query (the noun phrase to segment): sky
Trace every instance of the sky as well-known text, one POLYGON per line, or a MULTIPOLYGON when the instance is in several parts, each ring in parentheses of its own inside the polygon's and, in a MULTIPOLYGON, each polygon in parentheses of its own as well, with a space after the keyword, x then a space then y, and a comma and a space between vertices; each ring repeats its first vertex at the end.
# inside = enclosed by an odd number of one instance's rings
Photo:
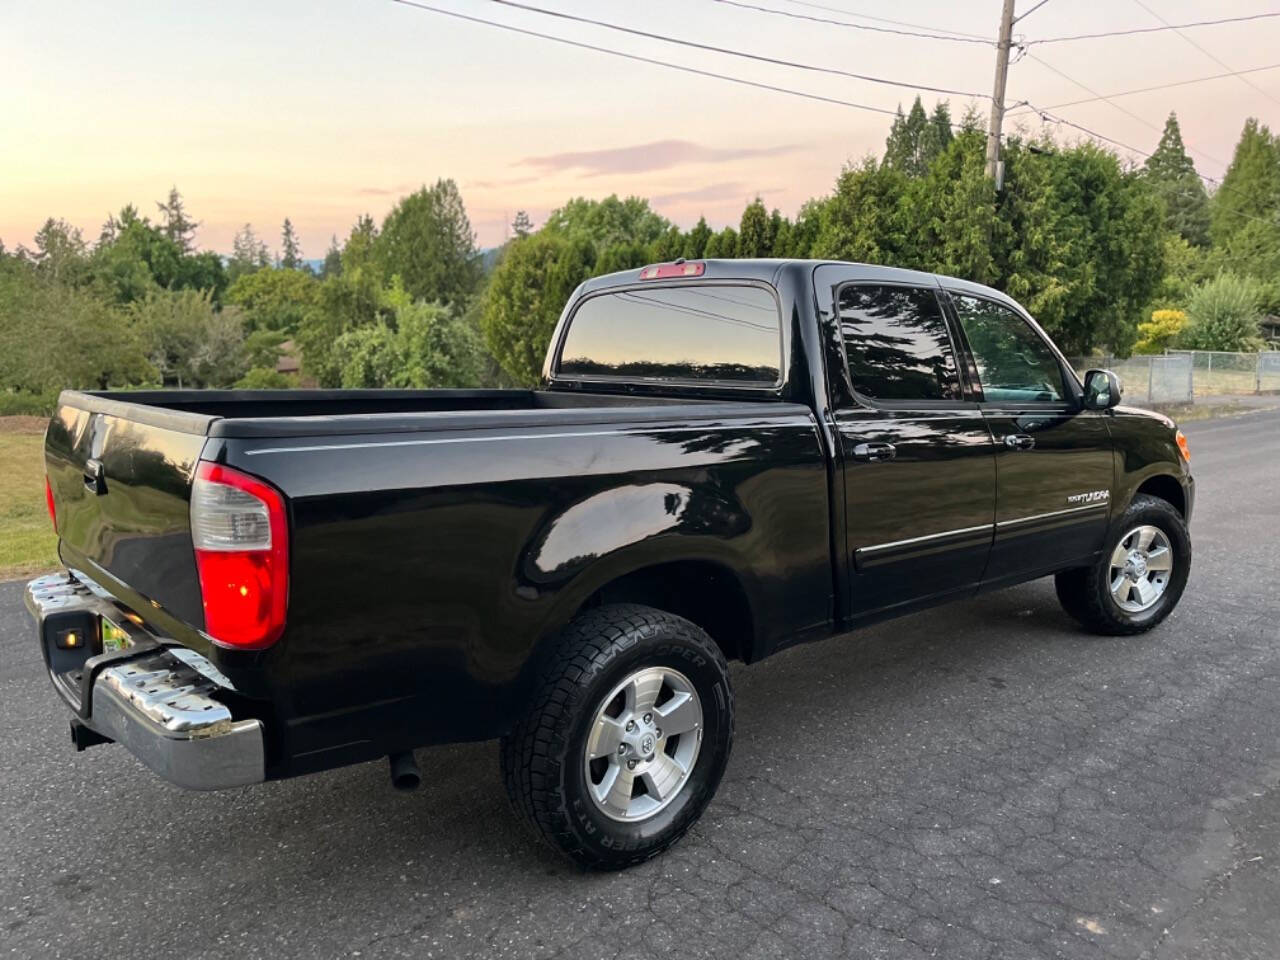
MULTIPOLYGON (((844 164, 882 152, 891 116, 616 57, 437 14, 390 0, 184 0, 136 0, 116 3, 0 0, 0 238, 9 248, 28 243, 48 216, 65 218, 93 241, 107 215, 132 202, 148 214, 175 184, 200 225, 199 246, 229 253, 233 234, 247 222, 275 249, 282 220, 291 217, 307 257, 317 257, 364 212, 380 219, 403 194, 442 177, 458 182, 480 247, 500 244, 519 208, 538 224, 571 196, 639 195, 683 228, 705 215, 711 226, 729 225, 756 194, 791 217, 808 198, 829 193, 844 164)), ((917 94, 897 82, 953 89, 955 94, 922 93, 926 107, 945 98, 957 120, 970 105, 987 116, 996 53, 991 46, 850 28, 761 12, 751 6, 906 31, 875 16, 989 39, 997 32, 1001 0, 811 0, 649 2, 526 0, 527 4, 667 36, 894 81, 886 84, 757 62, 558 19, 487 0, 421 0, 431 6, 657 60, 890 111, 917 94)), ((1043 106, 1280 63, 1279 18, 1185 30, 1138 35, 1034 45, 1010 69, 1007 100, 1043 106)), ((1154 149, 1168 111, 1175 110, 1199 172, 1220 178, 1247 116, 1280 128, 1280 69, 1059 108, 1053 114, 1144 151, 1154 149)), ((1018 0, 1015 36, 1027 41, 1160 25, 1152 11, 1174 24, 1280 10, 1257 0, 1051 0, 1018 0)), ((1005 127, 1039 133, 1038 116, 1016 110, 1005 127)), ((1082 137, 1077 130, 1056 126, 1059 139, 1082 137)))

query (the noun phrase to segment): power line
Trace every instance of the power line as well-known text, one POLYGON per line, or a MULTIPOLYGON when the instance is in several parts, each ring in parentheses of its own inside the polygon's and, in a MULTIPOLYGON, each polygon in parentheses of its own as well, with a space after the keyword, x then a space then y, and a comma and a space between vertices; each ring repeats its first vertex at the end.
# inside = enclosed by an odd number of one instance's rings
MULTIPOLYGON (((1228 71, 1233 71, 1229 65, 1195 41, 1178 27, 1171 24, 1140 0, 1134 0, 1135 3, 1153 17, 1177 33, 1184 40, 1228 71)), ((1242 75, 1239 79, 1248 86, 1261 93, 1274 103, 1280 106, 1280 100, 1242 75)))
POLYGON ((664 67, 686 73, 725 81, 741 85, 816 101, 897 117, 897 111, 752 80, 617 50, 594 44, 562 37, 429 5, 415 0, 391 0, 391 2, 448 17, 554 42, 573 47, 606 54, 637 62, 664 67))
POLYGON ((859 19, 941 33, 972 39, 982 40, 989 43, 995 43, 988 38, 978 34, 968 33, 935 26, 896 20, 853 11, 846 8, 827 5, 806 0, 780 0, 790 4, 839 13, 859 19))
POLYGON ((975 98, 990 98, 982 94, 966 91, 896 80, 810 64, 781 59, 665 35, 561 11, 551 10, 512 0, 489 0, 499 5, 574 22, 586 24, 652 40, 745 59, 777 66, 781 66, 897 87, 942 94, 975 98))
POLYGON ((1046 109, 1059 109, 1098 101, 1157 91, 1177 87, 1233 77, 1243 73, 1253 73, 1280 69, 1280 64, 1274 64, 1247 69, 1171 82, 1139 88, 1049 105, 1046 109))
POLYGON ((793 12, 736 0, 714 0, 716 2, 743 9, 800 20, 853 29, 939 40, 994 46, 994 41, 974 36, 949 35, 936 32, 917 32, 901 29, 873 26, 813 15, 793 12))
POLYGON ((1024 13, 1014 18, 1013 22, 1016 23, 1020 22, 1042 7, 1050 1, 1048 0, 1041 0, 1024 13))
MULTIPOLYGON (((1163 129, 1123 106, 1115 102, 1109 97, 1098 92, 1080 81, 1062 71, 1035 54, 1028 53, 1028 57, 1036 61, 1046 68, 1084 90, 1096 99, 1105 101, 1113 107, 1131 118, 1136 120, 1156 132, 1163 133, 1163 129)), ((1225 162, 1188 144, 1186 148, 1220 166, 1226 167, 1225 162)))
POLYGON ((1268 18, 1280 17, 1280 12, 1268 12, 1252 15, 1191 22, 1174 25, 1166 23, 1158 27, 1137 28, 1086 34, 1047 38, 1025 41, 1025 46, 1053 43, 1058 43, 1159 32, 1250 21, 1268 18))

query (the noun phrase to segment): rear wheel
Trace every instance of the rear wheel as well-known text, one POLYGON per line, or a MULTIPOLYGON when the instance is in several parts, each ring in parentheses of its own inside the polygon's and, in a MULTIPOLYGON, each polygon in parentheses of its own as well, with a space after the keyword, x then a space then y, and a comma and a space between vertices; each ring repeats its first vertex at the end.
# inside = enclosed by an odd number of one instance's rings
POLYGON ((1057 593, 1064 610, 1091 631, 1106 635, 1130 635, 1152 629, 1174 610, 1184 590, 1190 569, 1191 545, 1185 522, 1176 509, 1165 500, 1139 494, 1113 525, 1101 556, 1091 567, 1065 571, 1056 576, 1057 593))
POLYGON ((733 735, 733 699, 725 660, 718 647, 701 629, 680 617, 640 605, 621 604, 592 609, 568 625, 544 661, 530 711, 503 741, 501 753, 504 779, 514 807, 544 840, 585 867, 618 869, 648 859, 675 843, 699 817, 714 794, 727 762, 733 735))

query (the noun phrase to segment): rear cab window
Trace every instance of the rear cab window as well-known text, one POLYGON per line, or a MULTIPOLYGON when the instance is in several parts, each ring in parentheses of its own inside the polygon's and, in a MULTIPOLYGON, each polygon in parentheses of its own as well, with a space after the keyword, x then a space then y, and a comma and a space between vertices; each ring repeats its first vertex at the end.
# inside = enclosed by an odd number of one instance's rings
POLYGON ((875 403, 944 402, 960 400, 961 389, 954 349, 938 297, 933 289, 904 285, 858 283, 841 288, 838 300, 838 320, 854 392, 875 403))
POLYGON ((676 382, 713 384, 760 388, 780 385, 782 377, 782 329, 778 299, 766 285, 747 283, 701 283, 608 290, 585 298, 575 309, 561 343, 555 374, 563 379, 676 382))

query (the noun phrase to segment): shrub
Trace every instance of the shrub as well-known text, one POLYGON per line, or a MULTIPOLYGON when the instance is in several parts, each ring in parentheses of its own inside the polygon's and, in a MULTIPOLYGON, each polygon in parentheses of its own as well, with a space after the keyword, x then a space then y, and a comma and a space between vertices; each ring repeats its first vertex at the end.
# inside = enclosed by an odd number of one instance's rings
POLYGON ((268 389, 289 389, 297 386, 296 377, 290 376, 268 367, 255 367, 250 370, 234 384, 236 389, 249 389, 253 390, 268 389))
POLYGON ((1226 271, 1202 284, 1192 293, 1187 306, 1188 323, 1179 338, 1179 346, 1194 349, 1226 351, 1255 351, 1261 348, 1260 321, 1263 287, 1256 279, 1226 271))
POLYGON ((1134 346, 1134 352, 1138 354, 1160 354, 1173 345, 1187 324, 1187 314, 1182 310, 1164 309, 1152 311, 1151 320, 1138 324, 1139 339, 1134 346))

